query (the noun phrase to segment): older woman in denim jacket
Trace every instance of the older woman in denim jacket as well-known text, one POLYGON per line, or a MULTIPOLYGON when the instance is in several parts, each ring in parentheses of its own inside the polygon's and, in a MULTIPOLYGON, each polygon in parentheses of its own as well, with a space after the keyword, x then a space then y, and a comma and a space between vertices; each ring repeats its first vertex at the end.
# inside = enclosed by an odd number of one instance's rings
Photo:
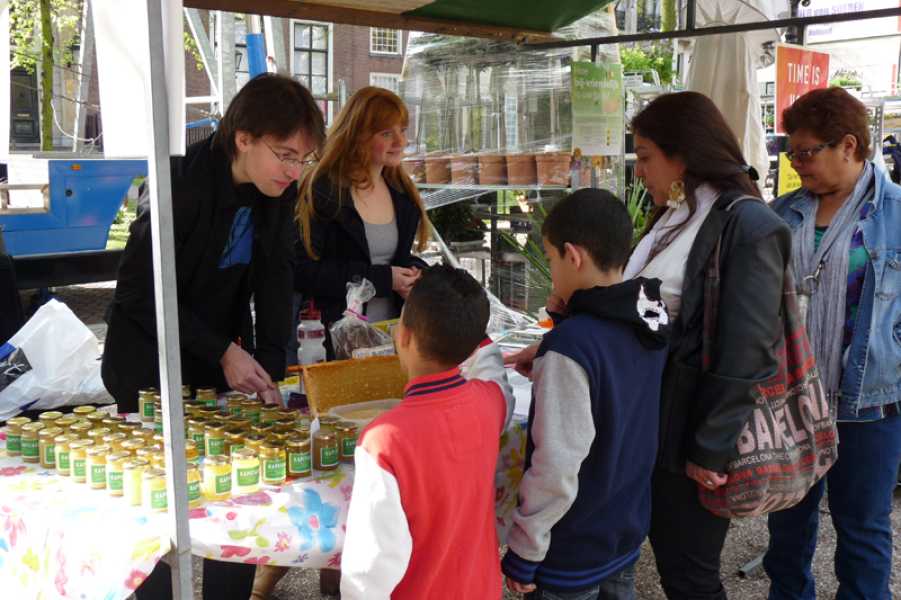
MULTIPOLYGON (((839 87, 808 92, 783 113, 783 123, 789 135, 789 157, 800 176, 803 188, 778 199, 773 206, 793 230, 793 265, 800 293, 809 296, 808 329, 823 381, 836 409, 839 434, 839 459, 828 474, 828 504, 837 535, 835 569, 839 584, 836 599, 888 599, 892 559, 891 499, 901 462, 901 188, 890 180, 882 168, 869 161, 870 137, 865 106, 839 87)), ((821 480, 797 507, 769 515, 770 543, 764 564, 771 581, 770 600, 816 598, 811 565, 816 543, 820 501, 827 483, 821 480)))

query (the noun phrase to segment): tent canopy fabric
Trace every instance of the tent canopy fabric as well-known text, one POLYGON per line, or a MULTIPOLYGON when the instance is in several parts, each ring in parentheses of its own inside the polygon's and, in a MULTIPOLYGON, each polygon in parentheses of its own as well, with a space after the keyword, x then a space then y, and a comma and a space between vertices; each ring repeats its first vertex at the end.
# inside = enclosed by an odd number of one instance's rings
POLYGON ((367 0, 184 0, 184 7, 280 17, 323 21, 346 24, 403 29, 466 36, 499 38, 525 42, 547 41, 553 39, 553 32, 610 3, 614 0, 567 0, 563 3, 546 0, 385 0, 378 2, 367 0))

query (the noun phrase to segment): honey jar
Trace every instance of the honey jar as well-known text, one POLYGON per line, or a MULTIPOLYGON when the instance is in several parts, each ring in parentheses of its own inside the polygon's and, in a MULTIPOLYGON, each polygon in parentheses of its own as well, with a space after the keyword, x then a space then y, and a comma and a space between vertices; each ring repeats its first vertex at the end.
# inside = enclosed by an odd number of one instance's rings
POLYGON ((311 475, 312 469, 311 442, 309 436, 305 437, 294 437, 289 439, 286 444, 287 478, 292 479, 302 478, 311 475))
POLYGON ((80 419, 72 415, 65 415, 60 418, 55 420, 54 425, 63 429, 64 430, 68 431, 69 427, 80 419))
POLYGON ((142 502, 142 481, 144 471, 150 468, 148 461, 138 458, 134 458, 123 463, 123 494, 126 501, 129 506, 140 506, 142 502))
POLYGON ((120 424, 125 422, 124 417, 117 415, 111 415, 101 421, 102 426, 108 428, 114 432, 118 432, 120 424))
POLYGON ((201 505, 203 500, 202 495, 201 484, 202 480, 200 471, 197 464, 187 464, 187 490, 188 504, 189 508, 196 508, 201 505))
POLYGON ((191 386, 186 384, 181 386, 181 393, 183 402, 186 402, 191 399, 192 393, 191 386))
POLYGON ((200 453, 195 442, 193 440, 189 439, 185 441, 185 456, 187 463, 196 465, 200 463, 200 453))
POLYGON ((85 439, 79 439, 69 443, 70 451, 69 455, 71 476, 74 481, 78 483, 85 483, 87 470, 86 465, 86 453, 87 449, 93 446, 93 441, 85 439))
POLYGON ((88 432, 92 430, 93 424, 85 420, 80 420, 72 424, 69 428, 69 432, 77 436, 81 439, 88 439, 88 432))
POLYGON ((158 512, 163 512, 167 510, 167 495, 165 471, 161 469, 151 467, 143 472, 141 488, 142 500, 142 507, 146 510, 150 510, 158 512))
POLYGON ((130 437, 134 436, 134 431, 139 428, 142 428, 142 424, 137 422, 133 422, 123 421, 118 424, 118 431, 125 434, 130 437))
POLYGON ((164 469, 166 465, 165 460, 165 455, 162 449, 160 448, 158 449, 153 449, 147 456, 150 462, 151 468, 164 469))
POLYGON ((231 428, 225 431, 225 440, 226 454, 231 455, 234 451, 244 447, 244 441, 245 431, 239 428, 231 428))
POLYGON ((42 423, 47 427, 51 425, 58 419, 63 417, 63 413, 58 411, 47 411, 39 414, 38 421, 42 423))
POLYGON ((162 413, 160 412, 154 415, 154 421, 153 430, 155 434, 163 434, 163 426, 162 413))
POLYGON ((61 428, 53 426, 48 426, 38 432, 39 442, 39 451, 40 463, 43 468, 50 469, 55 469, 56 465, 55 450, 55 438, 63 434, 64 430, 61 428))
POLYGON ((313 435, 313 465, 316 470, 323 471, 335 470, 338 466, 340 455, 336 433, 329 429, 321 429, 313 435))
POLYGON ((204 419, 192 418, 187 421, 187 435, 188 439, 193 440, 195 444, 200 456, 205 456, 205 426, 206 422, 204 419))
POLYGON ((250 431, 253 433, 264 436, 269 434, 272 430, 274 422, 262 422, 251 425, 250 431))
POLYGON ((285 483, 286 477, 286 455, 284 445, 278 444, 274 440, 268 439, 260 447, 259 457, 261 477, 262 482, 267 485, 281 485, 285 483))
POLYGON ((86 474, 88 478, 88 484, 93 489, 104 489, 106 486, 106 478, 107 457, 110 453, 110 447, 104 444, 100 444, 91 447, 86 450, 86 474))
POLYGON ((260 477, 260 461, 255 452, 247 448, 241 448, 233 451, 231 456, 232 478, 232 494, 237 496, 255 493, 259 489, 260 477))
POLYGON ((74 408, 72 412, 77 418, 83 418, 87 415, 91 413, 96 411, 95 407, 91 405, 81 405, 74 408))
POLYGON ((139 438, 143 440, 146 445, 152 444, 155 433, 152 429, 141 427, 143 428, 135 429, 132 433, 133 437, 139 438))
POLYGON ((133 437, 123 441, 120 445, 123 451, 127 451, 134 457, 136 458, 138 449, 143 448, 145 445, 143 438, 137 438, 133 437))
POLYGON ((343 421, 334 425, 334 429, 337 435, 340 453, 340 462, 353 463, 358 433, 357 427, 354 423, 343 421))
POLYGON ((300 411, 295 409, 282 409, 277 412, 278 418, 276 419, 280 422, 285 423, 295 424, 299 420, 300 416, 300 411))
POLYGON ((102 426, 102 421, 108 417, 109 413, 102 411, 96 411, 96 410, 92 412, 85 415, 84 419, 91 423, 93 428, 102 426))
POLYGON ((146 422, 152 422, 155 414, 153 400, 158 391, 154 388, 148 388, 138 391, 138 397, 139 413, 141 421, 146 422))
POLYGON ((231 467, 228 457, 217 455, 206 457, 203 462, 203 485, 204 496, 209 500, 217 501, 226 500, 230 497, 231 491, 232 478, 231 467))
POLYGON ((205 456, 225 455, 225 426, 218 423, 207 423, 205 427, 205 456))
POLYGON ((46 427, 42 422, 32 422, 21 426, 21 454, 23 462, 32 463, 40 463, 39 432, 46 427))
POLYGON ((74 434, 62 434, 54 437, 56 466, 57 474, 63 476, 70 476, 71 471, 70 452, 70 444, 78 439, 74 434))
POLYGON ((115 452, 107 457, 106 473, 107 479, 107 489, 112 496, 123 496, 124 492, 123 486, 124 482, 124 467, 125 463, 131 460, 131 453, 121 451, 115 452))
POLYGON ((261 419, 261 413, 263 406, 262 402, 255 400, 248 400, 243 401, 242 408, 242 417, 248 419, 253 424, 259 423, 261 419))
POLYGON ((278 421, 278 416, 281 409, 277 406, 268 405, 262 407, 260 413, 260 423, 269 423, 278 421))
POLYGON ((127 441, 133 441, 125 434, 117 431, 102 437, 102 441, 104 444, 109 445, 113 452, 120 452, 124 449, 122 445, 127 441))
POLYGON ((286 422, 280 421, 273 424, 271 431, 276 434, 283 434, 290 433, 294 431, 296 426, 294 422, 286 422))
POLYGON ((226 406, 229 413, 235 416, 243 416, 243 412, 244 402, 248 399, 244 394, 236 392, 230 392, 226 394, 226 406))
POLYGON ((113 433, 111 429, 102 426, 100 427, 95 427, 87 432, 87 437, 92 440, 96 444, 102 443, 103 438, 109 434, 113 433))
POLYGON ((15 417, 7 420, 7 439, 6 448, 8 456, 17 456, 21 455, 22 427, 27 424, 31 423, 31 420, 25 417, 15 417))
POLYGON ((238 417, 232 416, 228 421, 230 428, 235 429, 240 429, 246 432, 250 432, 252 424, 250 420, 242 417, 238 417))
POLYGON ((196 391, 196 397, 197 401, 201 402, 207 407, 213 407, 218 408, 217 396, 217 392, 215 388, 198 388, 196 391))
POLYGON ((339 417, 331 414, 326 414, 319 417, 319 421, 320 429, 333 429, 334 425, 335 425, 342 420, 339 417))
POLYGON ((244 446, 251 449, 257 454, 266 438, 264 435, 254 433, 249 434, 244 434, 244 446))

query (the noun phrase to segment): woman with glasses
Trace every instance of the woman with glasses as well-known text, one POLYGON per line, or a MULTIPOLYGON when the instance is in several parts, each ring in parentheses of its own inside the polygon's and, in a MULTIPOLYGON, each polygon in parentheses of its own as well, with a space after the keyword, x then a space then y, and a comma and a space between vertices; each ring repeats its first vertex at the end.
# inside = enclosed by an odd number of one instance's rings
POLYGON ((901 462, 901 187, 893 183, 883 169, 869 160, 871 140, 866 106, 839 87, 808 92, 783 112, 783 125, 790 138, 788 156, 801 179, 802 188, 778 199, 773 206, 793 231, 792 262, 800 293, 807 303, 807 326, 820 374, 836 412, 839 436, 839 460, 798 506, 769 516, 770 544, 764 564, 771 581, 770 599, 814 599, 816 590, 810 565, 816 545, 820 502, 828 486, 828 505, 837 534, 835 561, 839 600, 889 598, 892 561, 892 495, 901 462))
MULTIPOLYGON (((284 377, 291 322, 294 240, 293 214, 302 160, 319 147, 324 137, 323 115, 308 90, 290 78, 266 74, 249 81, 232 100, 217 130, 210 138, 188 147, 185 156, 171 159, 171 174, 177 289, 163 292, 177 296, 182 378, 187 385, 253 393, 269 403, 282 400, 274 382, 284 377), (249 302, 253 295, 256 319, 252 321, 249 302)), ((160 386, 159 380, 151 248, 151 211, 140 208, 121 260, 114 299, 108 313, 108 327, 101 375, 120 412, 136 412, 139 389, 160 386)), ((203 598, 220 600, 249 598, 254 574, 253 565, 204 560, 203 598)), ((140 599, 164 600, 172 597, 169 567, 161 562, 135 594, 140 599)))
MULTIPOLYGON (((330 130, 321 160, 302 180, 297 212, 302 238, 298 244, 297 291, 314 300, 326 327, 340 318, 346 307, 347 283, 363 277, 374 285, 377 296, 364 307, 369 322, 398 318, 403 301, 426 264, 410 254, 415 241, 418 250, 423 250, 429 234, 429 224, 418 190, 400 165, 406 144, 407 110, 399 97, 384 88, 365 87, 354 94, 339 114, 330 130)), ((329 357, 334 358, 330 340, 327 346, 329 357)))

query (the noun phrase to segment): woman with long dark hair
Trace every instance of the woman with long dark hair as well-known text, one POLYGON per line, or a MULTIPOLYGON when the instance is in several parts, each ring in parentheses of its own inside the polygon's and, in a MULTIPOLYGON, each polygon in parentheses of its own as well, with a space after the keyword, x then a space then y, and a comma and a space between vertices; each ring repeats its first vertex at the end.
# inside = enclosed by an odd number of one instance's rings
POLYGON ((737 455, 736 441, 754 404, 751 388, 774 373, 778 364, 774 349, 780 337, 780 314, 784 272, 790 256, 791 238, 788 228, 763 201, 732 202, 744 196, 760 196, 733 132, 711 100, 696 92, 663 95, 649 104, 632 122, 637 158, 635 174, 644 180, 655 206, 650 222, 626 269, 625 277, 657 277, 663 281, 662 293, 671 315, 672 335, 662 394, 658 460, 653 482, 651 539, 664 592, 671 599, 713 600, 726 598, 719 575, 720 557, 730 522, 705 510, 698 499, 698 485, 712 490, 726 483, 726 464, 737 455), (705 267, 721 237, 720 290, 711 365, 702 370, 702 334, 704 319, 705 267))

